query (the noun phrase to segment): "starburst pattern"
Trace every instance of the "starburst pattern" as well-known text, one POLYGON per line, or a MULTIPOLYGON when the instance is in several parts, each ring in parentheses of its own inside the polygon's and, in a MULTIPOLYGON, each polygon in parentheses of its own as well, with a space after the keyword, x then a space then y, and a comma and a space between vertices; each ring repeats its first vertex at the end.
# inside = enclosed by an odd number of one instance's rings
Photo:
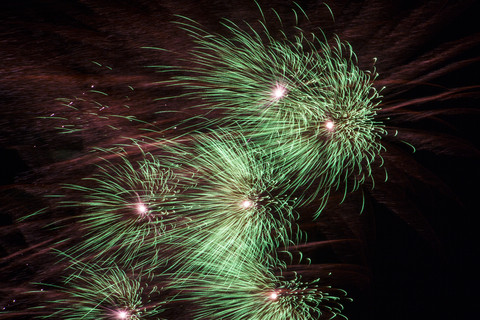
POLYGON ((307 0, 301 7, 286 0, 270 4, 280 11, 257 9, 264 4, 246 1, 213 2, 139 1, 111 4, 104 1, 52 1, 23 8, 21 3, 2 4, 0 29, 3 65, 0 82, 2 158, 10 160, 1 172, 2 193, 0 251, 0 318, 17 319, 279 319, 383 318, 395 308, 397 318, 464 318, 465 309, 452 308, 450 291, 463 300, 460 288, 444 283, 460 283, 458 274, 465 274, 468 230, 467 216, 439 175, 462 185, 456 195, 472 205, 475 194, 465 181, 476 180, 458 156, 479 154, 470 141, 475 129, 473 117, 463 116, 479 93, 474 81, 476 57, 475 16, 468 0, 438 6, 435 2, 356 1, 331 3, 331 8, 307 0), (455 263, 445 265, 426 244, 439 249, 437 238, 449 239, 445 254, 455 263), (293 258, 303 253, 312 264, 295 263, 293 258), (356 301, 343 310, 347 290, 356 301), (161 46, 162 50, 145 50, 145 46, 161 46), (457 238, 450 229, 462 230, 457 238), (447 228, 440 227, 443 219, 449 223, 447 228), (26 51, 23 42, 35 47, 26 51), (151 71, 154 64, 161 73, 151 71))
POLYGON ((241 256, 246 262, 252 256, 264 256, 273 252, 279 247, 287 247, 292 243, 296 243, 301 239, 301 235, 295 223, 298 215, 295 210, 297 200, 288 193, 288 186, 284 184, 282 173, 282 164, 275 160, 270 151, 262 152, 238 132, 234 135, 219 129, 207 135, 200 135, 191 139, 195 142, 190 147, 183 144, 174 144, 169 147, 162 145, 162 150, 174 155, 172 161, 178 168, 184 182, 191 186, 183 197, 184 209, 176 212, 185 221, 189 221, 187 225, 174 229, 172 238, 177 245, 175 251, 182 256, 181 261, 191 261, 200 260, 200 266, 209 257, 215 260, 228 258, 230 254, 241 256), (216 254, 206 254, 213 251, 216 254))
POLYGON ((139 263, 150 265, 161 264, 163 259, 158 252, 161 244, 167 242, 168 232, 179 222, 175 214, 176 207, 180 205, 177 198, 182 189, 179 185, 179 180, 170 168, 165 166, 156 158, 150 154, 143 154, 142 160, 132 162, 119 151, 115 153, 109 152, 103 157, 112 156, 119 162, 115 163, 105 160, 102 166, 98 166, 99 172, 92 177, 83 179, 90 186, 76 185, 69 185, 65 188, 82 193, 73 201, 63 201, 62 205, 68 207, 79 207, 83 209, 77 218, 83 233, 86 237, 84 241, 72 247, 69 251, 76 254, 80 254, 88 257, 95 256, 101 259, 106 255, 112 263, 119 260, 126 264, 139 263))
POLYGON ((239 123, 245 135, 265 149, 274 150, 279 158, 286 158, 285 167, 289 168, 291 188, 297 189, 310 188, 305 199, 307 203, 319 197, 325 198, 317 212, 320 213, 331 189, 355 190, 368 178, 372 178, 371 166, 383 149, 379 139, 386 133, 381 122, 375 119, 381 96, 372 84, 377 75, 375 71, 362 71, 356 65, 356 58, 350 45, 336 37, 332 43, 297 29, 292 41, 283 33, 281 38, 272 37, 263 20, 264 29, 258 33, 249 26, 241 27, 227 20, 222 25, 231 33, 228 37, 206 32, 193 21, 186 19, 178 23, 190 34, 197 46, 187 61, 196 67, 182 68, 158 67, 163 71, 174 71, 181 75, 176 75, 166 84, 181 87, 186 91, 185 96, 208 101, 207 108, 224 111, 217 122, 224 128, 233 123, 235 129, 239 123))
POLYGON ((63 287, 51 287, 53 295, 58 294, 60 298, 48 302, 45 307, 49 309, 49 314, 40 318, 45 319, 103 319, 120 320, 163 319, 161 316, 165 302, 162 298, 161 291, 155 284, 155 280, 151 275, 131 272, 128 274, 116 266, 101 267, 94 264, 84 265, 74 263, 70 268, 71 274, 65 279, 63 287))
POLYGON ((343 307, 342 303, 349 300, 346 296, 346 292, 326 285, 319 285, 320 279, 316 279, 310 282, 303 282, 300 275, 291 272, 287 275, 281 275, 285 270, 277 264, 264 264, 253 258, 246 264, 237 265, 220 274, 189 274, 188 281, 181 281, 178 286, 183 289, 183 299, 190 300, 198 306, 194 314, 194 319, 233 319, 278 320, 282 319, 305 320, 322 319, 345 318, 342 314, 343 307))

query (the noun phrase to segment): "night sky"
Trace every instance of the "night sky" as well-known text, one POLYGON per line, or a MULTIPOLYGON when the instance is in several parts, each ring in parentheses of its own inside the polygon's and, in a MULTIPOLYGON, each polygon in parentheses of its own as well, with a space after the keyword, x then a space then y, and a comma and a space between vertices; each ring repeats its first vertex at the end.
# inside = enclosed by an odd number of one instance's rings
MULTIPOLYGON (((299 273, 315 274, 315 265, 333 272, 336 287, 345 288, 354 301, 345 305, 348 319, 467 319, 476 314, 479 279, 477 227, 479 169, 478 133, 480 52, 479 4, 474 1, 358 1, 327 1, 334 17, 321 1, 297 1, 311 19, 298 22, 303 29, 311 31, 321 28, 329 40, 335 34, 352 45, 361 69, 371 69, 374 59, 378 76, 375 87, 385 87, 378 117, 384 122, 389 133, 382 141, 387 150, 382 154, 389 177, 384 183, 384 169, 374 171, 377 183, 373 190, 365 186, 365 211, 359 215, 361 190, 353 193, 340 205, 341 195, 334 194, 319 219, 315 222, 305 212, 299 226, 308 233, 308 240, 302 251, 312 259, 312 266, 298 269, 299 273), (415 154, 408 144, 416 146, 415 154)), ((179 98, 163 101, 154 99, 180 94, 179 89, 156 84, 164 76, 145 66, 188 64, 182 60, 195 45, 190 38, 172 22, 182 15, 199 22, 206 30, 227 34, 218 24, 223 17, 239 23, 244 20, 256 27, 260 15, 254 2, 245 0, 155 1, 66 1, 56 0, 34 1, 18 0, 0 3, 0 308, 13 314, 0 315, 1 319, 30 319, 34 317, 33 306, 46 304, 34 294, 28 294, 32 283, 45 282, 55 278, 63 269, 51 252, 66 235, 59 226, 76 210, 58 208, 56 198, 46 196, 62 193, 61 184, 75 183, 92 174, 98 159, 89 151, 95 147, 107 147, 141 135, 141 124, 121 117, 97 118, 90 113, 93 99, 109 105, 111 114, 134 117, 157 128, 165 128, 198 112, 187 108, 194 102, 179 98), (58 98, 83 99, 78 111, 68 110, 58 98), (77 133, 61 134, 61 125, 72 125, 83 130, 77 133), (22 221, 18 219, 48 207, 43 215, 22 221), (160 47, 170 51, 149 50, 141 47, 160 47), (93 90, 109 92, 109 96, 98 95, 93 90)), ((271 28, 279 28, 271 9, 277 10, 287 31, 295 22, 290 1, 259 1, 271 28)), ((82 234, 71 234, 73 241, 81 241, 82 234)))

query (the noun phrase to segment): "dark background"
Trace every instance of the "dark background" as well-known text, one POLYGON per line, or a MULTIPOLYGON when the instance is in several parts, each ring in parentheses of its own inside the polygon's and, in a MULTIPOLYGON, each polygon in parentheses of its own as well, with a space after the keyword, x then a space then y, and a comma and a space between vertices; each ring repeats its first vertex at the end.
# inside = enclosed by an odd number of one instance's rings
MULTIPOLYGON (((342 276, 338 281, 348 287, 355 301, 347 306, 345 314, 351 319, 467 319, 476 314, 478 281, 477 205, 479 176, 478 172, 479 32, 479 5, 474 1, 333 1, 328 2, 335 18, 335 23, 321 1, 298 1, 311 20, 301 20, 300 25, 308 31, 320 26, 329 39, 334 34, 351 43, 362 68, 370 68, 374 57, 379 77, 376 82, 378 87, 386 86, 379 116, 385 123, 390 135, 383 140, 388 152, 384 155, 390 179, 367 193, 367 209, 360 216, 354 204, 357 194, 343 207, 336 207, 335 198, 316 224, 303 223, 309 233, 311 257, 321 265, 323 251, 312 244, 317 240, 355 239, 357 244, 331 245, 325 264, 342 276), (415 154, 401 139, 418 147, 415 154), (397 128, 400 132, 396 138, 392 134, 397 128)), ((16 299, 28 289, 28 283, 48 277, 48 260, 42 257, 59 234, 45 232, 40 224, 59 217, 53 213, 44 221, 32 223, 18 222, 19 218, 47 206, 54 207, 56 202, 43 196, 58 193, 60 183, 74 182, 90 173, 94 159, 87 151, 94 146, 107 146, 123 141, 122 137, 139 135, 138 127, 122 120, 111 118, 99 120, 82 111, 81 116, 65 110, 57 98, 74 96, 92 98, 91 86, 111 93, 108 101, 114 113, 133 116, 159 126, 173 120, 155 112, 166 110, 183 110, 187 105, 179 99, 160 104, 153 99, 173 94, 170 90, 154 84, 162 77, 144 66, 175 64, 194 44, 171 23, 175 14, 185 15, 203 24, 206 30, 224 32, 217 24, 223 16, 237 22, 244 20, 253 23, 260 17, 256 5, 250 1, 19 1, 0 4, 0 222, 1 309, 20 310, 36 303, 25 296, 20 304, 16 299), (59 134, 54 120, 38 118, 52 115, 64 117, 83 131, 77 134, 59 134), (145 46, 167 48, 176 54, 163 53, 140 48, 145 46), (109 129, 108 124, 122 128, 121 134, 109 129), (127 99, 131 109, 119 108, 127 99), (91 60, 113 68, 100 67, 91 60), (129 92, 128 84, 137 90, 129 92)), ((287 28, 294 23, 291 1, 259 1, 269 21, 275 18, 268 9, 276 8, 287 28)))

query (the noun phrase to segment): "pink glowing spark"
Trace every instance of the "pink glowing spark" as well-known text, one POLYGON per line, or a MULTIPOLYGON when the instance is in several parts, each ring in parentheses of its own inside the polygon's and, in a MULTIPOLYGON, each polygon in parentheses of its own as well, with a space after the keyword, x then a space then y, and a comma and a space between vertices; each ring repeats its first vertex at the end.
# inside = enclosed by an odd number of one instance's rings
POLYGON ((278 100, 284 97, 286 93, 286 89, 283 85, 277 84, 275 88, 273 90, 271 94, 274 99, 278 100))
POLYGON ((129 313, 127 311, 123 310, 116 312, 116 317, 119 319, 129 319, 129 313))
POLYGON ((254 203, 250 200, 245 200, 241 203, 241 207, 245 209, 247 209, 253 207, 254 203))
POLYGON ((335 125, 334 126, 334 122, 330 120, 329 120, 325 122, 325 127, 330 131, 332 131, 333 130, 335 125))
POLYGON ((277 300, 278 296, 278 295, 275 291, 273 292, 269 295, 269 297, 272 301, 273 300, 277 300))
POLYGON ((142 203, 138 203, 136 207, 137 211, 140 215, 142 215, 146 214, 148 210, 146 206, 142 203))

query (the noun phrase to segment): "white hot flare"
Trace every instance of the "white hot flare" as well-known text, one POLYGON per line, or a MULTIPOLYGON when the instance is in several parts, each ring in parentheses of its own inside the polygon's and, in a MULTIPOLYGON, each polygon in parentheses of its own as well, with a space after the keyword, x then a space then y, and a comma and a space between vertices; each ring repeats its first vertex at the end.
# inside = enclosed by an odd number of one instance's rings
POLYGON ((286 89, 285 86, 281 85, 282 84, 277 84, 273 90, 271 94, 271 95, 274 99, 279 100, 284 97, 286 93, 286 89))

